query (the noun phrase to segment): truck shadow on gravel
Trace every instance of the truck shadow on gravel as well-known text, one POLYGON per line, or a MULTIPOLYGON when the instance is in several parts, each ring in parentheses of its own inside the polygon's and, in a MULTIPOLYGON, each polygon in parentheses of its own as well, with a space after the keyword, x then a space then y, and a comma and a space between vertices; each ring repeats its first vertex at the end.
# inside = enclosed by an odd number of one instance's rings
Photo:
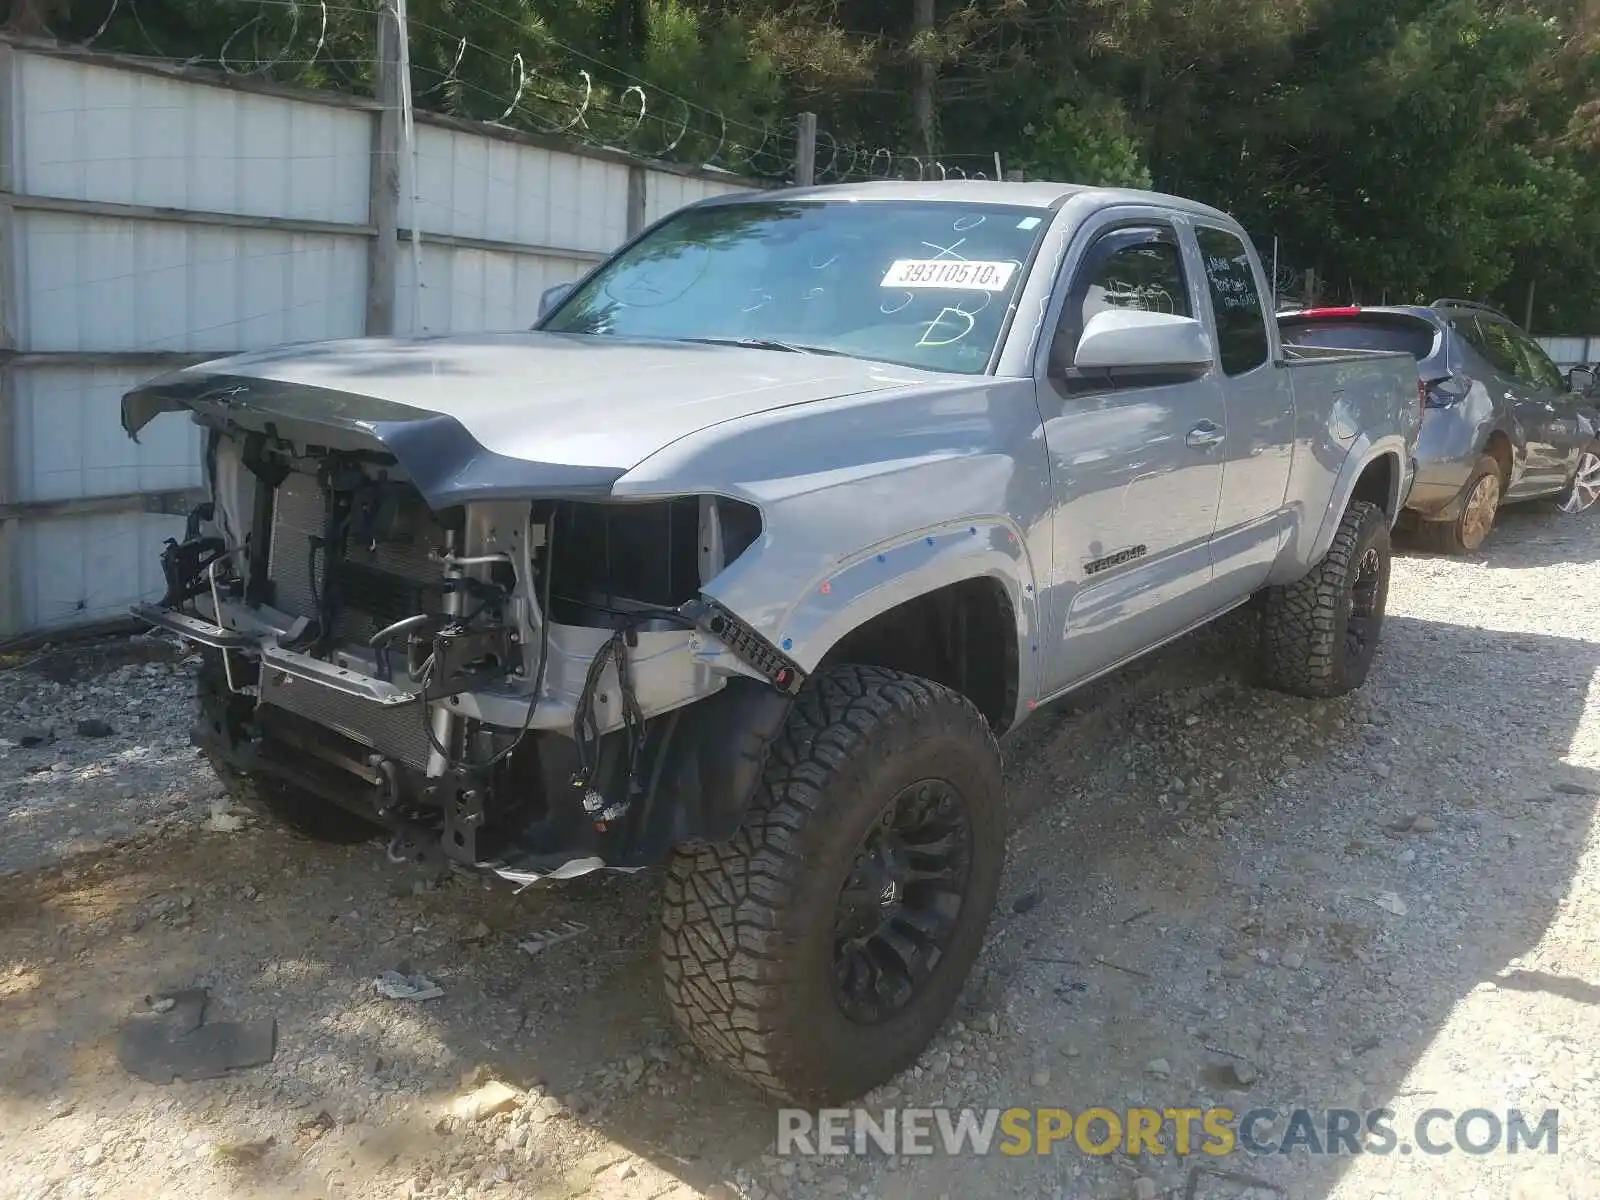
MULTIPOLYGON (((1593 1005, 1599 982, 1520 965, 1552 922, 1580 855, 1600 777, 1559 763, 1570 752, 1600 658, 1593 643, 1392 616, 1369 688, 1327 704, 1287 699, 1254 688, 1247 664, 1255 618, 1243 612, 1172 646, 1037 718, 1005 746, 1015 815, 1012 860, 990 943, 956 1016, 975 1025, 995 1013, 994 1064, 961 1098, 974 1105, 1097 1103, 1138 1096, 1156 1108, 1203 1102, 1286 1108, 1389 1104, 1463 998, 1483 983, 1593 1005), (1226 1041, 1258 1068, 1250 1088, 1217 1089, 1208 1042, 1226 1041), (1053 1063, 1055 1090, 1030 1085, 1030 1068, 1053 1063), (1156 1059, 1171 1070, 1158 1082, 1146 1070, 1156 1059), (1396 896, 1404 917, 1374 902, 1396 896), (1291 946, 1304 966, 1281 966, 1291 946)), ((145 1141, 268 1146, 245 1167, 180 1155, 171 1175, 213 1170, 235 1195, 268 1195, 340 1172, 349 1195, 390 1195, 407 1179, 471 1181, 503 1170, 523 1195, 664 1196, 677 1181, 703 1191, 741 1167, 795 1197, 820 1193, 805 1177, 872 1176, 877 1195, 964 1194, 990 1171, 1056 1180, 1060 1160, 931 1160, 893 1177, 863 1163, 820 1164, 792 1180, 761 1160, 776 1130, 773 1104, 709 1070, 674 1037, 654 979, 656 880, 607 876, 513 896, 470 879, 431 880, 385 863, 380 850, 318 848, 262 827, 137 844, 0 886, 0 1018, 12 1032, 0 1049, 0 1115, 44 1175, 74 1173, 86 1145, 132 1168, 145 1141), (158 1088, 131 1080, 114 1059, 114 1030, 150 993, 206 985, 225 1014, 279 1020, 276 1061, 235 1078, 158 1088), (544 1096, 533 1122, 440 1120, 477 1067, 544 1096), (426 973, 446 994, 424 1004, 381 1000, 371 980, 389 968, 426 973), (568 921, 586 929, 531 956, 517 945, 568 921), (108 1138, 97 1117, 134 1132, 108 1138)), ((1328 1194, 1350 1162, 1298 1157, 1241 1166, 1309 1198, 1328 1194)), ((948 1093, 940 1080, 905 1076, 901 1103, 932 1103, 948 1093)), ((1175 1190, 1184 1183, 1171 1161, 1136 1165, 1175 1190)))

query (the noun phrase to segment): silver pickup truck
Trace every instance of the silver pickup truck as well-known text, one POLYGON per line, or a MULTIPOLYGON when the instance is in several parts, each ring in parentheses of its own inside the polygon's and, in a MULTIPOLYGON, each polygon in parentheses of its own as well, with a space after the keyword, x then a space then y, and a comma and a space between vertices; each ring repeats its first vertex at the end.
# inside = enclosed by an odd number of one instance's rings
POLYGON ((1380 633, 1390 568, 1389 531, 1411 484, 1420 410, 1415 363, 1406 355, 1283 349, 1259 260, 1240 227, 1222 212, 1170 196, 1049 184, 847 185, 716 199, 671 214, 572 286, 551 290, 532 333, 319 343, 226 358, 154 379, 123 398, 123 424, 132 436, 161 411, 187 410, 204 429, 209 497, 162 556, 167 593, 139 615, 204 647, 197 740, 235 791, 309 836, 352 841, 387 831, 393 857, 457 865, 517 883, 666 864, 660 947, 666 994, 678 1024, 711 1058, 777 1096, 817 1101, 856 1096, 911 1063, 948 1014, 981 947, 1004 861, 1006 815, 997 739, 1038 707, 1241 604, 1259 604, 1263 681, 1302 696, 1334 697, 1363 683, 1380 633))

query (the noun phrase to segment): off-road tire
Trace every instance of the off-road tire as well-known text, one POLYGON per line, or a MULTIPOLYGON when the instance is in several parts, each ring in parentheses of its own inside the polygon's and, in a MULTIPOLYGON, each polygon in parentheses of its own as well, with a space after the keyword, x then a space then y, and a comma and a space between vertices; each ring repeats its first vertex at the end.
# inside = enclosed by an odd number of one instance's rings
MULTIPOLYGON (((1295 584, 1267 589, 1261 625, 1263 670, 1269 686, 1296 695, 1317 698, 1340 696, 1360 687, 1367 677, 1381 630, 1391 567, 1388 517, 1378 505, 1354 501, 1346 511, 1325 558, 1295 584), (1358 607, 1357 585, 1363 565, 1373 565, 1368 553, 1376 555, 1377 578, 1373 581, 1371 610, 1364 627, 1368 635, 1359 653, 1351 653, 1348 641, 1352 614, 1358 607)), ((1367 590, 1363 579, 1359 606, 1366 611, 1367 590)))
POLYGON ((1463 502, 1461 510, 1453 519, 1441 521, 1424 521, 1419 524, 1418 539, 1423 547, 1442 554, 1461 555, 1475 553, 1484 543, 1492 531, 1494 520, 1504 496, 1505 482, 1498 463, 1492 456, 1484 455, 1477 460, 1462 492, 1463 502), (1474 497, 1480 488, 1487 489, 1492 478, 1494 493, 1486 524, 1480 507, 1474 504, 1474 497))
POLYGON ((845 665, 826 670, 807 682, 774 746, 743 826, 730 842, 676 853, 665 880, 660 950, 666 998, 677 1024, 709 1059, 775 1097, 798 1103, 836 1103, 857 1097, 911 1065, 947 1017, 982 945, 1004 864, 1005 802, 998 745, 986 721, 968 700, 941 685, 896 670, 845 665), (893 796, 914 783, 947 780, 962 797, 970 825, 970 854, 966 888, 946 951, 904 1007, 875 1025, 847 1018, 834 990, 834 910, 858 848, 893 796))

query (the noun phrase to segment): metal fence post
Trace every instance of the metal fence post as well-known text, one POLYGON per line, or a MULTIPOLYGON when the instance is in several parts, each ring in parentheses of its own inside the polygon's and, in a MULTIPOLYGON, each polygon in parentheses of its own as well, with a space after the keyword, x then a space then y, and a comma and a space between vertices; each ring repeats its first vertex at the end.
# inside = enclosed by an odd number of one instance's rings
POLYGON ((365 332, 370 336, 390 335, 395 331, 400 183, 401 99, 399 24, 392 0, 384 0, 378 14, 375 96, 382 106, 373 116, 372 152, 369 161, 369 222, 376 231, 370 244, 366 303, 365 332))
POLYGON ((628 169, 626 208, 626 236, 631 239, 643 230, 645 223, 646 208, 647 168, 640 164, 631 164, 628 169))
MULTIPOLYGON (((17 106, 20 94, 16 78, 16 58, 13 46, 0 42, 0 505, 9 505, 17 500, 16 407, 15 370, 8 359, 18 347, 18 301, 14 258, 16 227, 12 198, 15 188, 16 138, 19 127, 17 106)), ((23 631, 21 564, 18 544, 20 518, 0 519, 0 635, 13 636, 23 631)))
POLYGON ((817 117, 815 113, 803 112, 797 118, 797 139, 794 168, 795 184, 802 187, 810 186, 814 184, 817 128, 817 117))

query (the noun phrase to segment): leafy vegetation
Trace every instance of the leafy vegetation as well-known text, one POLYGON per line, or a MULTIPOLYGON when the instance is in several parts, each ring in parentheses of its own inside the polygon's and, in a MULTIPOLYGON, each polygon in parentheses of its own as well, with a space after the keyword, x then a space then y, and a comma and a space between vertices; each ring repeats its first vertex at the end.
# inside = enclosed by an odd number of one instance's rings
MULTIPOLYGON (((993 154, 1032 177, 1154 187, 1224 206, 1298 273, 1314 270, 1321 300, 1408 301, 1446 294, 1495 299, 1521 318, 1531 287, 1538 331, 1600 329, 1600 6, 1592 0, 472 0, 410 0, 414 91, 421 105, 681 158, 710 159, 746 173, 781 174, 793 152, 792 115, 804 109, 820 114, 819 165, 863 175, 892 169, 880 146, 992 173, 993 154)), ((122 0, 97 46, 257 67, 308 85, 370 88, 375 22, 365 0, 330 5, 326 32, 315 4, 290 0, 122 0)), ((99 28, 111 0, 9 0, 11 24, 79 39, 99 28)))

